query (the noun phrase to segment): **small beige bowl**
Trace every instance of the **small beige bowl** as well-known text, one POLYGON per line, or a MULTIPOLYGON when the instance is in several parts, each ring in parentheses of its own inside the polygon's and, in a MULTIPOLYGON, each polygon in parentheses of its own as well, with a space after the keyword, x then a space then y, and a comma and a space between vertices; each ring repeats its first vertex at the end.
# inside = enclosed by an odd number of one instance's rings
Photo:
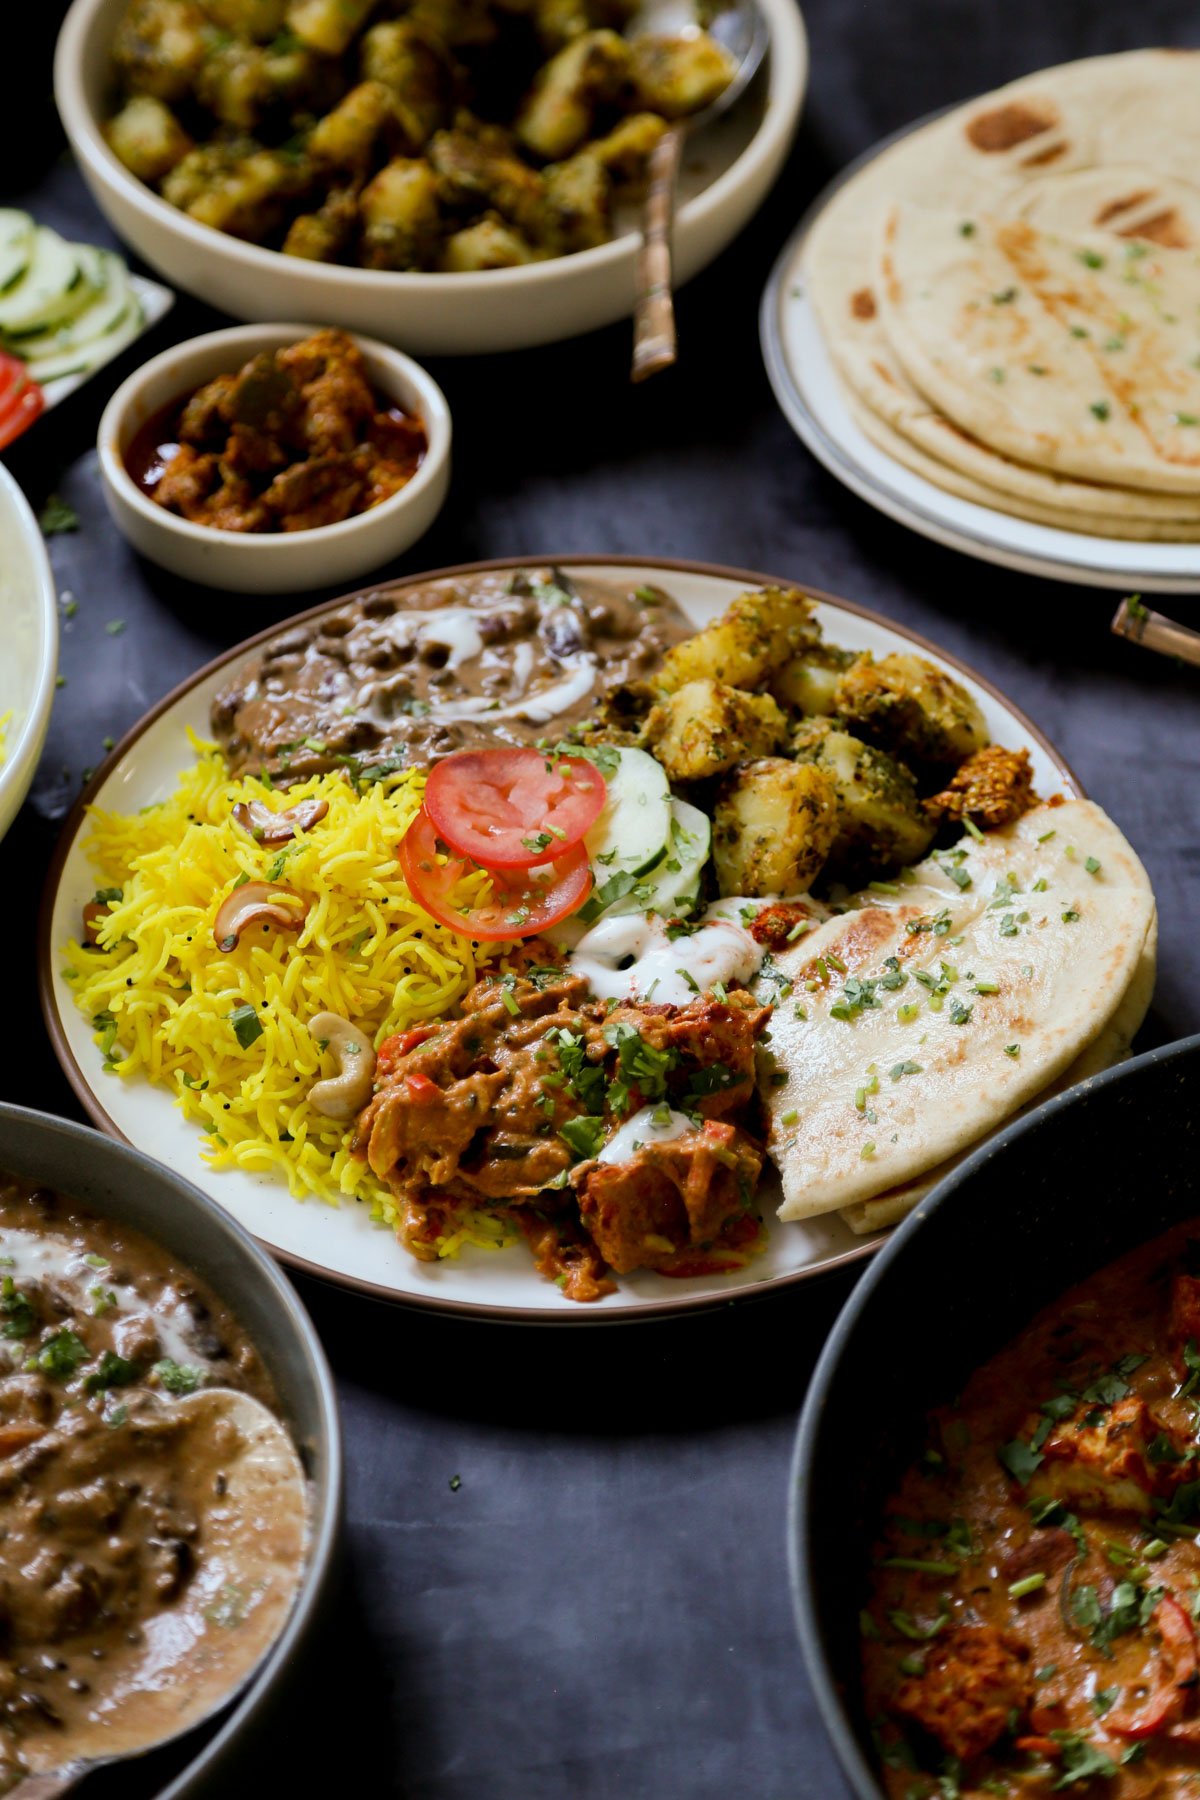
POLYGON ((235 371, 254 355, 295 343, 318 329, 311 325, 273 323, 232 328, 206 334, 168 349, 142 366, 115 391, 101 418, 97 446, 106 501, 114 522, 137 551, 174 574, 211 587, 253 593, 301 592, 370 576, 426 533, 444 502, 450 478, 451 418, 444 394, 426 371, 404 354, 370 338, 353 337, 365 359, 371 382, 382 396, 422 419, 428 439, 427 455, 413 479, 396 494, 367 511, 336 524, 283 534, 242 534, 186 521, 153 502, 129 475, 123 457, 136 432, 149 416, 222 373, 235 371))

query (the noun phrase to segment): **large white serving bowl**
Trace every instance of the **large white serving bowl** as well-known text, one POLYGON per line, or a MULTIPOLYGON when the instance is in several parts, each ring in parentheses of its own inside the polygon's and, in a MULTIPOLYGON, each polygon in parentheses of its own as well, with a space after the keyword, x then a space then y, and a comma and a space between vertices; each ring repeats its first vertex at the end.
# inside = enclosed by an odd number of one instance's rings
POLYGON ((297 593, 370 575, 420 539, 440 511, 450 482, 452 419, 443 393, 421 365, 384 343, 356 337, 373 388, 382 397, 423 421, 429 446, 419 470, 403 488, 374 506, 337 523, 293 532, 241 533, 192 522, 174 514, 148 496, 130 476, 123 458, 143 422, 220 374, 235 372, 253 357, 298 343, 317 329, 313 325, 278 323, 228 328, 173 345, 133 372, 112 396, 100 420, 97 447, 106 503, 116 524, 135 549, 170 572, 211 587, 248 593, 297 593))
MULTIPOLYGON (((563 258, 517 268, 466 274, 382 272, 315 263, 243 242, 190 219, 133 176, 109 148, 101 130, 110 84, 110 45, 128 0, 75 0, 60 33, 55 62, 55 94, 62 121, 94 199, 115 230, 173 284, 243 320, 307 317, 370 334, 420 354, 458 354, 521 348, 571 337, 631 314, 635 297, 636 234, 631 229, 604 245, 563 258)), ((806 33, 796 0, 757 0, 771 30, 767 70, 728 114, 687 146, 674 239, 676 283, 683 283, 711 261, 740 231, 760 206, 783 164, 799 117, 809 71, 806 33)))
POLYGON ((56 589, 42 534, 27 501, 11 475, 0 465, 0 719, 7 718, 0 730, 0 839, 5 834, 29 790, 46 734, 55 688, 58 641, 56 589))

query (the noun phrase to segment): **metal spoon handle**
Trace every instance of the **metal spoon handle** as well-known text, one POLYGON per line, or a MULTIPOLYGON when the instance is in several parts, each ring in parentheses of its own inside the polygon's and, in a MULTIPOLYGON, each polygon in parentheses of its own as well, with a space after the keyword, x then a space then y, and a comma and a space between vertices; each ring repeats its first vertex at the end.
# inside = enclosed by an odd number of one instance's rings
POLYGON ((683 126, 673 126, 659 140, 650 157, 637 272, 638 290, 631 378, 635 384, 674 364, 677 354, 676 331, 672 292, 671 236, 674 216, 675 197, 685 133, 683 126))

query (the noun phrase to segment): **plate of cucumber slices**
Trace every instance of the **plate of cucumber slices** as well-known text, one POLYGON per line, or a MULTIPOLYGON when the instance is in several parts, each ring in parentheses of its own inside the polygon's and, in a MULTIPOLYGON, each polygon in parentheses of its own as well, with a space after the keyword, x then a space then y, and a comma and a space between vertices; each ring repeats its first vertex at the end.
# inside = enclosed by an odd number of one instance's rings
POLYGON ((170 288, 132 274, 118 252, 68 240, 19 209, 0 208, 0 352, 4 357, 0 380, 0 448, 14 439, 44 410, 60 402, 167 313, 175 299, 170 288))
MULTIPOLYGON (((870 1253, 881 1234, 860 1237, 838 1213, 782 1224, 776 1216, 781 1197, 777 1176, 764 1172, 754 1204, 764 1223, 761 1240, 741 1262, 712 1272, 639 1268, 591 1305, 579 1305, 542 1273, 522 1246, 491 1249, 472 1237, 453 1253, 420 1260, 373 1218, 369 1196, 342 1185, 340 1204, 325 1204, 314 1184, 304 1205, 292 1198, 276 1160, 239 1132, 257 1134, 271 1100, 257 1064, 234 1053, 202 1079, 183 1070, 186 1091, 162 1071, 180 1046, 196 1052, 195 1026, 187 1009, 196 982, 218 995, 220 1016, 250 1027, 236 1043, 285 1070, 289 1085, 309 1079, 296 1072, 303 1054, 286 1018, 283 988, 262 999, 264 1023, 237 985, 245 958, 226 957, 214 917, 227 888, 235 909, 259 899, 246 867, 265 857, 259 889, 298 883, 324 920, 321 949, 335 964, 314 962, 304 936, 287 938, 287 994, 318 995, 333 981, 346 1019, 369 1041, 397 1027, 389 1010, 381 1019, 370 1009, 399 1003, 399 965, 387 960, 401 944, 400 909, 420 900, 413 878, 403 886, 395 855, 424 792, 415 793, 405 823, 388 815, 378 840, 353 837, 353 855, 334 834, 351 789, 354 833, 397 791, 376 783, 409 780, 447 752, 414 743, 404 753, 370 766, 374 738, 355 737, 349 664, 369 655, 381 682, 419 682, 422 666, 436 670, 438 699, 461 716, 486 717, 488 697, 469 694, 470 679, 455 672, 470 651, 500 655, 494 639, 478 640, 464 607, 465 584, 488 582, 514 608, 534 605, 525 595, 531 559, 440 570, 332 602, 279 622, 198 672, 160 701, 110 754, 70 815, 48 878, 38 954, 43 1011, 57 1056, 85 1108, 99 1127, 182 1170, 287 1263, 379 1298, 493 1319, 602 1323, 721 1304, 800 1280, 870 1253), (218 861, 183 872, 188 901, 178 916, 195 917, 173 948, 166 936, 145 967, 122 965, 112 1006, 142 1019, 148 1057, 136 1070, 109 1055, 121 1027, 83 990, 103 960, 68 948, 82 924, 141 892, 114 887, 101 841, 129 845, 141 830, 179 833, 172 855, 178 864, 201 815, 218 861), (256 811, 239 802, 230 824, 220 809, 240 793, 217 745, 238 741, 232 720, 253 736, 243 705, 260 713, 294 702, 299 682, 310 713, 323 696, 331 708, 285 751, 256 811), (180 782, 200 766, 219 770, 201 802, 181 798, 180 782), (219 1143, 239 1151, 215 1168, 200 1113, 220 1123, 219 1143), (369 904, 387 921, 382 939, 359 929, 355 908, 369 904), (429 583, 445 583, 445 618, 429 603, 429 583), (377 953, 385 960, 378 982, 361 959, 377 953), (219 859, 231 853, 243 871, 236 879, 219 859), (258 818, 266 849, 246 834, 258 818)), ((552 927, 549 944, 572 958, 600 999, 617 994, 635 957, 662 963, 648 989, 656 1002, 687 1004, 696 981, 686 973, 708 941, 745 918, 744 902, 714 897, 770 893, 770 881, 731 887, 721 866, 722 840, 712 829, 714 783, 684 783, 690 798, 675 793, 674 759, 689 746, 632 730, 584 733, 578 754, 590 757, 606 778, 606 801, 583 838, 592 872, 586 901, 552 927)), ((842 600, 809 589, 800 570, 775 575, 639 557, 565 557, 552 560, 556 579, 577 596, 585 584, 675 602, 695 633, 724 617, 739 597, 752 601, 758 589, 810 610, 827 662, 915 655, 969 698, 981 732, 996 746, 1028 754, 1028 773, 1042 797, 1080 792, 1064 761, 1006 697, 971 670, 893 624, 842 600)), ((289 1157, 313 1157, 317 1132, 292 1118, 279 1142, 289 1157)), ((370 1081, 345 1118, 344 1150, 352 1159, 356 1111, 369 1101, 370 1081)), ((697 718, 682 721, 703 737, 703 680, 678 691, 695 699, 697 718)), ((168 867, 157 851, 128 848, 129 868, 168 867)), ((429 905, 415 936, 431 948, 441 915, 429 905)), ((775 703, 753 694, 725 695, 751 716, 775 703)), ((787 822, 768 796, 767 850, 787 822)), ((174 899, 164 898, 151 932, 170 929, 174 899)), ((810 685, 831 680, 824 662, 807 667, 810 685)), ((444 1017, 456 1016, 461 985, 444 1002, 444 1017)), ((645 681, 653 685, 652 659, 644 659, 645 681)), ((807 695, 809 711, 820 711, 819 696, 807 695)), ((442 875, 434 860, 419 870, 442 875)))

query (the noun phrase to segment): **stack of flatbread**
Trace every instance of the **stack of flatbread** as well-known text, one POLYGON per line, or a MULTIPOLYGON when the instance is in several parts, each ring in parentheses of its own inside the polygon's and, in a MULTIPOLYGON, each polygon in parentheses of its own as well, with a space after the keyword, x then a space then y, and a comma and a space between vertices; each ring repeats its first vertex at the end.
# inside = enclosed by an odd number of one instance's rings
POLYGON ((776 1001, 761 1091, 770 1115, 769 1150, 782 1179, 781 1219, 794 1220, 839 1210, 855 1232, 872 1232, 897 1222, 953 1164, 1016 1113, 1122 1060, 1149 1006, 1155 975, 1156 911, 1147 873, 1117 827, 1090 801, 1038 806, 1013 824, 930 856, 892 896, 868 891, 844 914, 830 918, 780 956, 762 979, 762 998, 776 1001))
POLYGON ((1080 61, 1026 78, 944 116, 878 156, 842 188, 821 216, 804 251, 808 289, 855 415, 866 436, 897 460, 954 495, 1041 523, 1127 539, 1200 540, 1200 52, 1150 50, 1080 61))

